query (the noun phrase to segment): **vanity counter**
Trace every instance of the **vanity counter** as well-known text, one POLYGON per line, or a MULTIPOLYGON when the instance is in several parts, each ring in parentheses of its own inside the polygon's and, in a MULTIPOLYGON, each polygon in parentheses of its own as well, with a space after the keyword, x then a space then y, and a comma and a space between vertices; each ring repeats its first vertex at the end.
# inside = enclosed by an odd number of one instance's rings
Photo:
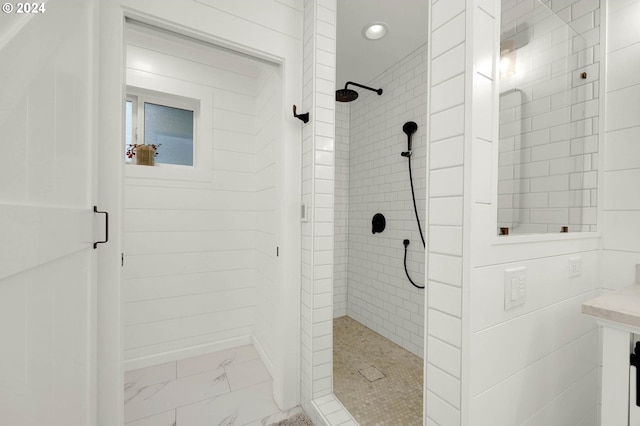
POLYGON ((630 385, 631 377, 636 373, 630 373, 630 355, 632 347, 634 333, 640 334, 640 284, 635 284, 592 299, 582 304, 582 312, 595 318, 598 323, 603 326, 602 341, 602 380, 601 403, 601 426, 610 426, 637 425, 637 421, 629 422, 630 409, 636 410, 635 404, 630 403, 631 390, 630 385))
POLYGON ((582 308, 582 313, 595 317, 598 319, 620 324, 621 326, 639 329, 635 332, 640 332, 640 284, 635 284, 630 286, 595 298, 583 303, 582 308))

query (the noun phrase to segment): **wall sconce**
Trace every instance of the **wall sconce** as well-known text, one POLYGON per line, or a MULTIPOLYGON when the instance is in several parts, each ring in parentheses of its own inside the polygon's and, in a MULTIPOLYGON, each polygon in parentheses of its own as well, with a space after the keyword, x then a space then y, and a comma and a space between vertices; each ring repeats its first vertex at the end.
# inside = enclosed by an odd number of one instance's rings
POLYGON ((501 42, 500 47, 500 75, 501 79, 506 79, 510 78, 514 76, 516 72, 516 45, 515 40, 506 40, 501 42))

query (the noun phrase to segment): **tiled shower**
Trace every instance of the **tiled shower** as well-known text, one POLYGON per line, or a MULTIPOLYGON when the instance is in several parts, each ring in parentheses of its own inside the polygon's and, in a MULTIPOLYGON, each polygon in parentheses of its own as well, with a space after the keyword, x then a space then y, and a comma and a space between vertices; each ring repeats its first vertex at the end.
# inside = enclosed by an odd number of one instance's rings
POLYGON ((359 97, 350 103, 336 102, 334 266, 334 392, 359 422, 390 421, 395 418, 407 425, 418 424, 422 418, 422 392, 421 388, 424 352, 424 313, 425 291, 413 285, 407 276, 419 286, 424 286, 424 249, 414 210, 407 157, 400 155, 408 149, 407 135, 403 131, 404 123, 415 122, 418 130, 412 135, 411 165, 416 206, 423 230, 427 225, 425 221, 426 171, 427 45, 423 44, 365 85, 383 90, 382 95, 358 88, 359 97), (386 218, 383 232, 372 232, 372 217, 381 214, 386 218), (352 352, 348 342, 356 338, 364 350, 352 352), (376 401, 376 408, 368 407, 367 401, 376 401), (408 240, 405 273, 405 240, 408 240), (393 397, 385 391, 394 387, 393 397), (367 371, 376 372, 373 377, 367 371))
POLYGON ((412 140, 413 153, 411 158, 417 206, 421 221, 425 229, 426 159, 426 43, 366 85, 383 89, 382 96, 362 90, 358 99, 349 103, 336 102, 336 209, 334 267, 334 316, 347 315, 420 357, 424 357, 424 290, 417 289, 407 279, 404 268, 404 239, 410 239, 407 261, 407 268, 412 279, 420 285, 424 285, 424 251, 413 209, 407 159, 399 154, 407 150, 407 136, 401 131, 405 122, 414 121, 419 127, 412 140), (372 234, 372 216, 380 212, 386 217, 386 229, 381 233, 372 234))

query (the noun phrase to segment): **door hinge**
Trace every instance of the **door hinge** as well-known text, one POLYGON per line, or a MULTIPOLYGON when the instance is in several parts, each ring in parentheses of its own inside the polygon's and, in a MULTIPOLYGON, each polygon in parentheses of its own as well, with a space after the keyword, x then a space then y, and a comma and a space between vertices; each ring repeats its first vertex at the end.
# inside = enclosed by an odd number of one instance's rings
POLYGON ((277 246, 276 249, 276 257, 279 257, 279 246, 277 246))
POLYGON ((124 253, 121 253, 121 265, 123 268, 124 264, 124 253))

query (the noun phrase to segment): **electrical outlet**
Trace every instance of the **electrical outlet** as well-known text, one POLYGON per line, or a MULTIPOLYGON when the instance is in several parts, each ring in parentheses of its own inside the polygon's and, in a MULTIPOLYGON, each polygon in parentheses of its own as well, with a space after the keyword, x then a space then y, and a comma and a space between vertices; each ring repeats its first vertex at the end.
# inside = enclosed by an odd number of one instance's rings
POLYGON ((509 310, 516 307, 524 304, 526 299, 526 268, 524 267, 515 268, 504 270, 504 302, 505 310, 509 310))
POLYGON ((569 260, 569 272, 568 276, 571 278, 572 277, 580 276, 582 273, 582 262, 580 257, 571 257, 569 260))

